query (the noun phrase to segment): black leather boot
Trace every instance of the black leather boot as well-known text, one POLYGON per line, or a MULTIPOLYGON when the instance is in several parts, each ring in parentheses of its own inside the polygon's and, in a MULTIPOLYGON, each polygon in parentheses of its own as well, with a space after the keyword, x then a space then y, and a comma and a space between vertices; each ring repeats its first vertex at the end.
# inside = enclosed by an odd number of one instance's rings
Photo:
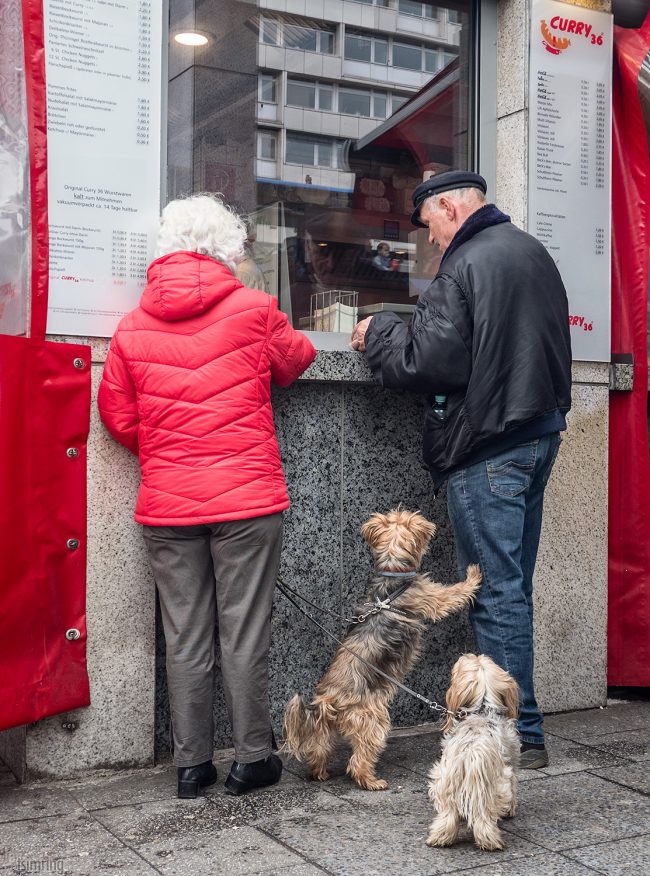
POLYGON ((187 799, 196 798, 201 787, 212 785, 217 781, 217 771, 211 760, 194 766, 178 768, 178 798, 187 799))
POLYGON ((255 789, 276 784, 280 779, 283 767, 282 761, 277 755, 271 754, 268 758, 251 763, 241 763, 234 761, 225 784, 226 792, 233 795, 239 795, 255 789))

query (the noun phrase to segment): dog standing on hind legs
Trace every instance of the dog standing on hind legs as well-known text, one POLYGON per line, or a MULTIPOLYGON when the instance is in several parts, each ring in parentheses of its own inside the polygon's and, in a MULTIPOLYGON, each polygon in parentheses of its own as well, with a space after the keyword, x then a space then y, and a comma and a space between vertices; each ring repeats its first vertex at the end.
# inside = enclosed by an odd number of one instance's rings
POLYGON ((465 654, 458 659, 452 670, 451 683, 446 698, 449 713, 444 725, 441 756, 429 773, 429 797, 438 812, 429 829, 427 844, 431 846, 450 846, 457 840, 461 821, 465 820, 473 833, 476 844, 484 850, 500 850, 505 846, 497 823, 499 818, 515 816, 517 804, 516 786, 520 747, 516 726, 519 704, 519 690, 514 678, 485 655, 465 654))
MULTIPOLYGON (((353 747, 346 771, 360 787, 369 790, 385 790, 389 783, 376 775, 375 768, 390 729, 389 705, 397 689, 394 684, 373 670, 373 666, 401 682, 418 660, 425 620, 437 621, 468 606, 481 584, 479 566, 468 566, 467 580, 450 586, 443 586, 417 570, 437 528, 419 513, 398 509, 384 514, 375 514, 361 527, 361 534, 371 548, 375 569, 366 603, 389 600, 390 605, 369 616, 361 623, 351 624, 329 667, 316 687, 314 700, 308 705, 298 693, 288 703, 284 717, 284 749, 299 761, 307 761, 311 778, 322 781, 328 778, 328 761, 336 743, 342 739, 353 747)), ((360 606, 355 614, 369 613, 367 607, 360 606)))

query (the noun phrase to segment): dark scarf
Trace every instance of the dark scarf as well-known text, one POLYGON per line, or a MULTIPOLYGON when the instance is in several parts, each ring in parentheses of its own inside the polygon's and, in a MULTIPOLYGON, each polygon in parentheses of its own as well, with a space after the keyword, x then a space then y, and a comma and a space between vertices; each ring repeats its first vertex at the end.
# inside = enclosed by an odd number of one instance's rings
POLYGON ((479 232, 491 226, 510 221, 510 217, 501 212, 494 204, 487 204, 470 215, 460 227, 453 238, 449 246, 443 255, 440 265, 440 270, 446 258, 453 252, 479 232))

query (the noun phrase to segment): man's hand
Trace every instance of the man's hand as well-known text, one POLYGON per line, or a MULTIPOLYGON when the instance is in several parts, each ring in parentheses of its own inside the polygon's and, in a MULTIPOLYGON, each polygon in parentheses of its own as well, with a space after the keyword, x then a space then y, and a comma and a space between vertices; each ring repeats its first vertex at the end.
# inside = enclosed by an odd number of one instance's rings
POLYGON ((362 352, 365 352, 365 335, 373 317, 371 316, 359 322, 355 327, 352 333, 351 344, 352 349, 362 352))

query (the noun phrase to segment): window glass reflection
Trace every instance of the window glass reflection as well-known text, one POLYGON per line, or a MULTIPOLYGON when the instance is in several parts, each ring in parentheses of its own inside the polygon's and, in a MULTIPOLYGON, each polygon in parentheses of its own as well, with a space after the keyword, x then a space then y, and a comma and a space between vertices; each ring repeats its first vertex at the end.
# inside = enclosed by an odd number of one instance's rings
POLYGON ((469 167, 470 38, 470 4, 454 3, 453 8, 407 0, 342 0, 331 9, 324 3, 322 18, 306 17, 304 0, 261 0, 259 4, 229 0, 170 0, 171 31, 193 28, 209 35, 208 45, 194 49, 170 42, 168 197, 173 198, 196 191, 218 191, 250 221, 250 253, 264 278, 265 288, 276 297, 297 328, 348 332, 357 319, 385 307, 408 317, 436 267, 436 252, 410 224, 410 193, 425 175, 452 167, 469 167))

